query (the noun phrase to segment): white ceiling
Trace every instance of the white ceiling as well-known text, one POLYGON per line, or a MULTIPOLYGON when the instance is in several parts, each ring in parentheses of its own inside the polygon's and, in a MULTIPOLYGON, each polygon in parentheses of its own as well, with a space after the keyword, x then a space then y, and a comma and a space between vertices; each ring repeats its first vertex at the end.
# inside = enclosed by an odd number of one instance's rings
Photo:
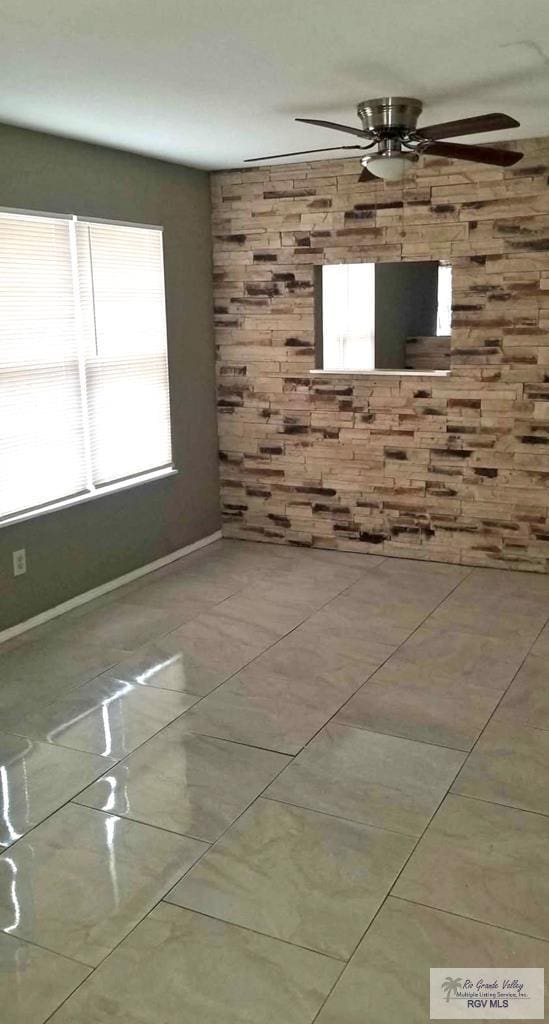
MULTIPOLYGON (((321 117, 353 124, 358 100, 389 94, 415 96, 426 103, 422 124, 496 110, 506 112, 521 121, 521 128, 502 136, 512 138, 549 134, 549 0, 221 0, 3 0, 1 10, 0 67, 0 120, 208 168, 236 167, 248 156, 351 143, 351 137, 293 122, 294 116, 321 117)), ((494 134, 475 139, 493 142, 494 134)))

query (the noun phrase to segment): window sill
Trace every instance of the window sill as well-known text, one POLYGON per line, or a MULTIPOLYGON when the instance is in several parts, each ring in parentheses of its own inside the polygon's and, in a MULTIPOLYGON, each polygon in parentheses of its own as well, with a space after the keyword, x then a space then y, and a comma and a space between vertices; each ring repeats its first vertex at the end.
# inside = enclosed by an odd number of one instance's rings
POLYGON ((160 470, 149 472, 133 478, 102 487, 93 492, 89 492, 30 510, 8 516, 0 521, 0 529, 23 522, 31 520, 99 499, 105 496, 136 488, 154 481, 177 475, 179 471, 173 467, 169 467, 160 470))
POLYGON ((436 370, 376 369, 372 370, 346 369, 333 370, 321 369, 314 369, 309 371, 309 375, 328 376, 360 376, 364 375, 369 376, 395 376, 418 377, 448 377, 452 374, 450 369, 436 370))

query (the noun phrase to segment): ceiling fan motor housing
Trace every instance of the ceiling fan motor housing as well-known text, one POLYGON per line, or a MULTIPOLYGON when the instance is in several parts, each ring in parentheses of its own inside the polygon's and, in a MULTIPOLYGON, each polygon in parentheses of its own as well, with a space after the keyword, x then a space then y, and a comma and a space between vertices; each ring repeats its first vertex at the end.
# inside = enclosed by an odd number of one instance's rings
POLYGON ((393 135, 406 135, 415 131, 418 119, 424 106, 419 99, 405 97, 386 97, 362 101, 356 109, 365 131, 369 131, 381 138, 393 135))

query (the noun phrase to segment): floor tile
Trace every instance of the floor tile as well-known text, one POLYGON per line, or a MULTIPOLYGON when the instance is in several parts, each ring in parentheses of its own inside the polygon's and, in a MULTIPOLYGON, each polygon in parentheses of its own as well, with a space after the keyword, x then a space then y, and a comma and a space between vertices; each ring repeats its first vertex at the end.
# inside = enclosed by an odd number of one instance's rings
POLYGON ((235 542, 223 540, 218 548, 214 545, 185 557, 185 570, 202 579, 225 584, 234 583, 244 586, 259 580, 267 573, 277 570, 284 564, 280 546, 256 544, 252 542, 235 542))
POLYGON ((0 1006, 6 1007, 6 1020, 11 1024, 42 1024, 90 973, 89 969, 83 965, 5 934, 0 934, 0 1006))
MULTIPOLYGON (((179 589, 166 583, 144 586, 127 596, 133 606, 141 606, 145 609, 163 610, 169 614, 168 629, 171 630, 207 612, 220 602, 214 601, 209 601, 186 594, 179 589)), ((165 635, 166 629, 162 628, 161 630, 154 630, 152 637, 165 635)), ((138 639, 138 643, 147 638, 146 634, 138 639)), ((135 649, 137 644, 133 641, 130 648, 135 649)))
POLYGON ((56 632, 60 637, 66 636, 71 640, 83 642, 91 646, 104 645, 123 648, 130 651, 177 628, 186 618, 184 611, 178 608, 157 608, 151 605, 133 604, 129 598, 121 598, 98 602, 97 606, 85 605, 59 619, 56 632))
POLYGON ((200 698, 190 694, 150 688, 102 677, 75 690, 36 713, 24 716, 14 727, 14 731, 33 738, 117 759, 126 755, 194 704, 200 698))
POLYGON ((335 643, 331 646, 329 637, 318 643, 297 630, 285 637, 238 673, 240 679, 258 678, 262 675, 284 677, 292 683, 296 693, 301 693, 303 688, 313 687, 318 688, 331 687, 346 697, 351 695, 378 667, 391 654, 391 648, 381 647, 381 652, 374 650, 369 658, 365 656, 359 661, 347 655, 341 645, 335 643))
MULTIPOLYGON (((54 642, 50 640, 24 643, 5 649, 0 645, 0 721, 4 730, 11 730, 12 723, 20 717, 23 711, 34 711, 38 708, 46 705, 71 689, 89 681, 115 664, 128 653, 122 649, 89 647, 76 642, 54 642)), ((29 632, 28 637, 34 634, 34 630, 29 632)))
POLYGON ((434 613, 431 621, 433 626, 445 626, 481 635, 519 638, 532 643, 547 620, 549 613, 549 606, 535 594, 520 590, 503 592, 500 586, 486 586, 482 589, 466 580, 434 613))
POLYGON ((167 899, 180 905, 336 957, 349 958, 415 844, 412 838, 268 800, 258 800, 173 890, 167 899))
POLYGON ((354 570, 360 573, 367 572, 388 560, 382 556, 363 553, 346 552, 334 549, 316 547, 312 548, 299 548, 292 546, 281 545, 280 548, 285 558, 298 568, 300 572, 309 572, 321 567, 331 568, 340 571, 342 566, 348 570, 354 570))
POLYGON ((0 848, 6 848, 70 799, 109 768, 109 761, 99 756, 30 740, 19 736, 0 733, 0 848))
POLYGON ((351 597, 347 593, 334 599, 325 607, 309 618, 311 626, 315 626, 322 632, 333 631, 352 642, 356 640, 370 640, 389 645, 394 647, 403 642, 425 617, 427 612, 418 613, 414 607, 402 610, 399 615, 394 608, 389 615, 387 605, 383 608, 375 603, 368 605, 361 596, 351 597))
POLYGON ((320 613, 328 622, 331 617, 347 629, 351 626, 358 636, 371 636, 383 642, 398 643, 406 639, 413 630, 417 629, 434 608, 451 593, 461 576, 434 571, 427 565, 416 568, 411 568, 415 563, 391 565, 388 558, 376 571, 364 574, 362 578, 320 613))
POLYGON ((469 574, 467 580, 467 590, 471 592, 479 592, 484 593, 489 590, 496 591, 500 594, 509 595, 516 593, 521 593, 530 598, 534 596, 538 601, 544 603, 549 609, 549 575, 530 572, 488 569, 479 567, 472 570, 469 574))
POLYGON ((549 622, 539 634, 532 648, 531 653, 540 657, 549 658, 549 622))
POLYGON ((86 790, 78 798, 78 802, 107 811, 212 843, 246 808, 288 763, 288 758, 278 754, 191 733, 183 718, 164 729, 86 790))
POLYGON ((328 637, 318 644, 309 636, 298 636, 298 629, 259 656, 199 704, 188 721, 195 731, 291 754, 296 753, 328 720, 389 653, 391 649, 378 644, 368 645, 368 655, 358 662, 343 654, 341 642, 335 642, 333 651, 328 637))
POLYGON ((510 713, 516 721, 542 729, 549 730, 549 658, 531 655, 527 658, 510 686, 501 703, 501 710, 510 713))
POLYGON ((538 940, 389 897, 367 933, 314 1024, 397 1024, 426 1024, 429 1020, 429 969, 435 966, 452 968, 471 965, 514 968, 518 965, 544 968, 547 979, 549 970, 549 945, 538 940))
POLYGON ((374 604, 376 612, 395 620, 404 626, 410 624, 417 624, 448 596, 464 576, 459 567, 445 567, 451 571, 443 572, 433 570, 430 564, 411 561, 397 565, 388 560, 374 572, 366 574, 346 592, 346 597, 359 599, 370 607, 374 604))
POLYGON ((190 839, 74 804, 68 804, 0 857, 0 929, 91 966, 100 962, 206 849, 206 845, 190 839))
POLYGON ((408 558, 404 559, 391 557, 384 560, 382 573, 384 577, 400 579, 406 577, 422 587, 428 586, 432 588, 441 587, 447 583, 451 587, 455 587, 471 575, 471 567, 442 562, 422 561, 408 558), (439 583, 434 582, 439 579, 439 583))
POLYGON ((201 663, 215 670, 225 672, 225 678, 237 671, 268 648, 279 639, 278 633, 260 626, 222 615, 218 612, 202 615, 174 631, 169 638, 170 643, 180 644, 187 654, 201 663))
POLYGON ((331 671, 329 666, 324 663, 321 670, 315 671, 313 657, 302 651, 302 658, 292 658, 292 652, 276 652, 277 645, 256 659, 225 683, 220 691, 249 697, 260 696, 269 697, 281 702, 288 700, 299 703, 303 707, 325 711, 328 719, 357 690, 359 685, 375 670, 350 661, 331 671), (299 664, 303 664, 303 671, 299 671, 299 664))
POLYGON ((512 713, 498 711, 491 720, 457 778, 453 788, 454 792, 549 815, 549 731, 523 725, 516 721, 512 713))
POLYGON ((433 623, 434 616, 400 647, 397 655, 391 659, 391 668, 397 663, 408 662, 419 667, 423 673, 431 675, 439 674, 443 677, 465 683, 472 682, 487 689, 491 689, 501 694, 511 681, 528 651, 528 641, 484 636, 452 628, 440 628, 433 623))
POLYGON ((402 663, 391 672, 389 661, 378 685, 376 675, 360 688, 336 716, 335 721, 339 723, 466 751, 471 749, 500 699, 498 694, 471 685, 466 693, 449 694, 443 688, 439 694, 433 689, 427 690, 415 685, 405 685, 406 673, 402 663))
POLYGON ((293 566, 284 574, 278 573, 276 578, 269 577, 266 581, 256 584, 253 588, 254 593, 259 596, 263 593, 279 603, 287 602, 307 605, 310 614, 347 590, 354 583, 363 578, 363 574, 358 571, 326 566, 319 573, 318 568, 313 572, 298 569, 293 566))
POLYGON ((215 605, 225 600, 242 587, 242 581, 213 581, 198 575, 192 575, 185 565, 185 558, 174 564, 158 572, 153 573, 135 582, 128 590, 132 603, 151 605, 161 608, 177 606, 191 609, 191 602, 202 606, 203 612, 209 606, 215 605))
POLYGON ((257 578, 258 569, 251 566, 249 560, 231 558, 221 555, 215 556, 202 554, 201 561, 191 562, 189 557, 185 557, 185 566, 183 570, 175 565, 169 566, 162 570, 164 576, 179 580, 183 577, 193 581, 193 587, 189 586, 189 593, 199 594, 198 586, 202 590, 202 594, 208 593, 217 597, 223 592, 222 600, 247 586, 257 578))
POLYGON ((549 919, 546 912, 549 899, 549 817, 479 800, 450 795, 446 799, 415 851, 395 886, 394 895, 491 924, 524 933, 537 938, 549 939, 549 919))
POLYGON ((453 780, 466 755, 461 752, 349 727, 330 724, 324 729, 266 791, 269 797, 411 835, 420 835, 453 780))
POLYGON ((132 654, 125 657, 104 675, 110 678, 152 687, 203 695, 214 689, 236 670, 232 667, 231 658, 236 654, 236 660, 239 665, 240 646, 234 652, 227 643, 226 659, 215 655, 215 651, 210 651, 182 637, 176 631, 154 642, 138 649, 132 654))
POLYGON ((314 703, 307 703, 301 698, 292 699, 288 696, 281 697, 275 690, 271 695, 266 691, 239 693, 239 677, 236 676, 202 699, 198 705, 186 714, 186 722, 192 730, 206 735, 230 740, 288 754, 295 754, 318 732, 336 710, 338 705, 331 711, 314 703))
POLYGON ((295 594, 302 599, 309 597, 313 605, 326 602, 351 585, 367 575, 367 570, 353 565, 340 562, 331 562, 309 557, 296 557, 295 550, 283 559, 279 559, 277 568, 266 573, 263 580, 258 581, 255 586, 264 588, 271 587, 277 592, 294 588, 295 594))
POLYGON ((126 655, 124 647, 114 646, 105 646, 101 649, 83 643, 79 640, 50 633, 37 637, 38 630, 31 630, 11 646, 0 646, 0 677, 2 684, 2 695, 6 686, 13 681, 18 683, 24 681, 42 684, 46 678, 53 677, 60 683, 70 686, 75 686, 86 682, 107 669, 126 655))
POLYGON ((340 973, 342 964, 327 957, 163 903, 156 907, 135 930, 78 991, 52 1018, 52 1024, 128 1024, 135 1021, 143 1024, 195 1024, 310 1024, 340 973))
POLYGON ((284 600, 279 590, 278 601, 269 588, 252 586, 229 598, 212 611, 212 616, 218 614, 247 623, 263 627, 276 634, 277 638, 281 637, 294 628, 307 618, 311 611, 310 605, 304 600, 299 601, 294 593, 293 598, 284 600))
POLYGON ((382 642, 378 637, 371 635, 368 630, 355 629, 353 623, 344 621, 339 615, 337 622, 319 614, 314 615, 279 642, 289 649, 301 651, 305 648, 308 651, 314 650, 319 658, 325 660, 342 657, 347 661, 356 662, 368 671, 372 665, 379 666, 392 654, 401 641, 394 638, 391 642, 382 642))

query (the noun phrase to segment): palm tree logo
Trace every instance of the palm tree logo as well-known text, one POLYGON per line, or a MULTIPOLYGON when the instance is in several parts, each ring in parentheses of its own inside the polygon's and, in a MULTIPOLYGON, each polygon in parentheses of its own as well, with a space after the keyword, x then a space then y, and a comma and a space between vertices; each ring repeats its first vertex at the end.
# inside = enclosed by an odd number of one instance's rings
POLYGON ((452 994, 457 994, 458 990, 462 983, 462 978, 453 978, 449 976, 441 984, 441 988, 446 994, 446 1002, 449 1003, 452 994))

